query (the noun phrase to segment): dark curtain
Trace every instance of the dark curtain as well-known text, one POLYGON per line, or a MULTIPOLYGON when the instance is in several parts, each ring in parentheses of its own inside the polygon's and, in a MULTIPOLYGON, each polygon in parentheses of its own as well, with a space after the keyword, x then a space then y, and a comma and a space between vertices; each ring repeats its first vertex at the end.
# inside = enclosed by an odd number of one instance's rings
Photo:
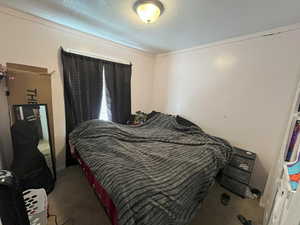
POLYGON ((104 66, 105 70, 105 74, 106 86, 108 93, 108 105, 110 109, 111 117, 113 122, 121 123, 125 124, 129 120, 131 113, 131 78, 132 66, 128 65, 110 62, 106 62, 104 66))
POLYGON ((89 120, 99 118, 101 104, 103 83, 103 61, 98 59, 65 52, 62 48, 61 52, 63 68, 64 84, 65 113, 66 115, 66 167, 77 163, 76 161, 71 155, 68 139, 69 133, 80 123, 89 120))

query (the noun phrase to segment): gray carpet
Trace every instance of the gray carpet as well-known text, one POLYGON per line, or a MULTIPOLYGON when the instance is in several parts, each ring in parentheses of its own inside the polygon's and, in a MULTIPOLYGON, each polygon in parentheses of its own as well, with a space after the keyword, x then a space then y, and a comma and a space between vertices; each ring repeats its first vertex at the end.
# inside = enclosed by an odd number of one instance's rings
MULTIPOLYGON (((105 213, 103 208, 93 191, 90 187, 79 167, 70 167, 58 174, 55 190, 50 194, 49 198, 50 214, 57 216, 58 225, 111 225, 110 221, 105 213)), ((235 195, 228 192, 217 184, 216 184, 210 191, 208 196, 200 209, 198 214, 190 225, 241 225, 236 216, 240 214, 253 221, 253 225, 262 225, 263 209, 259 207, 258 200, 253 200, 243 199, 235 195), (220 202, 220 195, 225 192, 231 196, 231 200, 228 206, 223 206, 220 202)), ((55 219, 52 215, 49 219, 48 225, 55 225, 55 219)))

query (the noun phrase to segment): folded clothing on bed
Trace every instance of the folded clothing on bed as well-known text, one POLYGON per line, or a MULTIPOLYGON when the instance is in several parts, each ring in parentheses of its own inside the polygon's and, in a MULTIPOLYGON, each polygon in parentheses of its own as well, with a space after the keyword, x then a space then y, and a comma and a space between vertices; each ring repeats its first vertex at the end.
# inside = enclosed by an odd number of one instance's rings
POLYGON ((70 142, 76 149, 81 157, 94 173, 96 178, 109 194, 117 209, 119 225, 184 225, 189 223, 207 194, 209 187, 214 183, 214 179, 219 170, 227 163, 231 155, 232 149, 231 145, 223 139, 208 135, 196 126, 186 126, 179 124, 174 116, 157 113, 143 124, 135 126, 124 125, 97 120, 87 121, 78 126, 70 135, 70 142))

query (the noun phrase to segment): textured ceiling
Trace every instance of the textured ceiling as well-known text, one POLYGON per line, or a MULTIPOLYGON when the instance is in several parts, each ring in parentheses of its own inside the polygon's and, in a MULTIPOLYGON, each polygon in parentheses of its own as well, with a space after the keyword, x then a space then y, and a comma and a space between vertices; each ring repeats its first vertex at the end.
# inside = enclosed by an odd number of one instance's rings
POLYGON ((70 27, 129 46, 141 49, 155 53, 159 53, 188 48, 242 35, 258 32, 277 27, 298 23, 300 22, 300 0, 161 0, 165 7, 165 11, 159 20, 153 24, 144 24, 137 16, 131 8, 135 0, 0 0, 2 4, 43 18, 70 27))

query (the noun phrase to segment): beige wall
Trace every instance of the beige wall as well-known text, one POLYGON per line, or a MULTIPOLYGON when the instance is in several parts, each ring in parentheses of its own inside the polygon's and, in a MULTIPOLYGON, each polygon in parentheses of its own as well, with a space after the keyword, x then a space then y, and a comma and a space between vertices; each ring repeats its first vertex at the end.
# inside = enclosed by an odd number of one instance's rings
POLYGON ((48 68, 49 73, 54 70, 55 72, 52 76, 52 95, 54 119, 55 144, 56 148, 57 164, 58 169, 63 168, 65 155, 64 149, 65 143, 65 124, 62 75, 60 62, 59 51, 60 47, 68 48, 91 52, 109 57, 118 58, 131 61, 133 65, 132 84, 132 111, 140 109, 146 111, 151 111, 151 106, 152 86, 154 57, 141 51, 130 48, 99 38, 76 31, 11 9, 0 7, 0 47, 1 51, 0 58, 0 63, 10 62, 48 68))
POLYGON ((3 81, 0 81, 0 169, 8 169, 12 161, 13 154, 12 153, 12 143, 10 133, 9 111, 7 100, 5 82, 5 80, 1 80, 3 81))
POLYGON ((156 60, 154 88, 153 108, 165 112, 180 114, 198 124, 208 133, 225 138, 235 145, 257 153, 258 158, 251 184, 263 190, 268 174, 282 143, 292 103, 300 73, 300 29, 272 36, 264 37, 256 35, 186 50, 158 56, 156 60))

